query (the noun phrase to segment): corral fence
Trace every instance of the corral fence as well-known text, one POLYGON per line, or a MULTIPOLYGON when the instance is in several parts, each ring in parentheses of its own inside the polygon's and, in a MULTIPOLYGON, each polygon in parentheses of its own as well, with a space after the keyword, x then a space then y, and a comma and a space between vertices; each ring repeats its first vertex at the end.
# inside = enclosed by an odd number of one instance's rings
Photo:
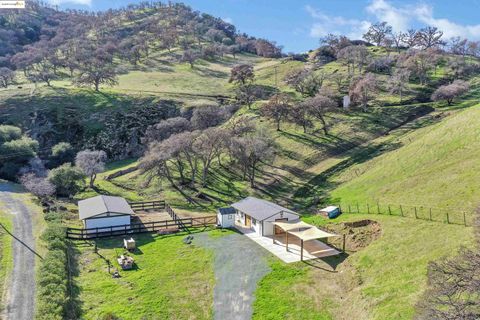
POLYGON ((130 202, 129 204, 133 211, 158 210, 164 210, 166 206, 166 204, 164 200, 155 200, 155 201, 135 202, 130 202))
POLYGON ((434 208, 432 207, 396 204, 366 203, 362 203, 358 202, 354 203, 342 203, 344 202, 335 204, 337 205, 343 213, 356 214, 367 214, 390 215, 413 218, 423 220, 439 222, 450 224, 462 225, 467 226, 472 226, 474 222, 474 216, 472 212, 467 210, 457 209, 434 208))
POLYGON ((131 208, 135 211, 143 210, 164 210, 169 214, 172 219, 168 220, 155 221, 140 223, 134 223, 123 225, 95 228, 67 228, 66 233, 67 238, 73 240, 87 240, 136 234, 147 233, 175 232, 181 230, 190 233, 190 228, 216 226, 218 222, 216 215, 196 217, 180 218, 175 212, 166 202, 162 200, 157 201, 139 202, 130 203, 131 208))

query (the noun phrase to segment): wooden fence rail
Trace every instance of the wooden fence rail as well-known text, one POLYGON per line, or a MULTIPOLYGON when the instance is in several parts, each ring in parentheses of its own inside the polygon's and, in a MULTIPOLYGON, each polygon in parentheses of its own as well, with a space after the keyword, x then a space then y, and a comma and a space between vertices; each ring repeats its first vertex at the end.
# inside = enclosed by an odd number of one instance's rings
POLYGON ((473 225, 473 213, 460 209, 445 209, 422 206, 384 204, 376 203, 360 203, 340 203, 336 204, 343 213, 358 214, 366 214, 393 215, 431 221, 468 226, 473 225))
POLYGON ((206 217, 190 218, 185 218, 173 220, 166 220, 131 224, 107 227, 82 229, 78 228, 67 228, 66 234, 68 239, 77 240, 86 240, 135 234, 148 233, 153 233, 173 229, 189 231, 188 227, 202 227, 213 226, 217 224, 217 216, 204 216, 206 217))
POLYGON ((153 210, 157 209, 160 210, 164 210, 166 205, 166 204, 164 200, 157 200, 155 201, 135 202, 130 202, 129 204, 133 211, 143 210, 153 210))

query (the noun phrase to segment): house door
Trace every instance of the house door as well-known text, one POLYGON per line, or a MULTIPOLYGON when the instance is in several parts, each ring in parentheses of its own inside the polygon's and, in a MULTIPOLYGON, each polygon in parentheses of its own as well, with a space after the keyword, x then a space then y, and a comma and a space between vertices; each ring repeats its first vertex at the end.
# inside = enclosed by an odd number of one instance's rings
MULTIPOLYGON (((275 235, 279 234, 283 234, 284 232, 281 228, 275 225, 275 235)), ((285 221, 285 222, 289 220, 287 218, 283 218, 281 219, 275 219, 276 222, 281 222, 285 221)))
POLYGON ((251 226, 251 217, 247 215, 245 215, 245 223, 246 227, 250 228, 251 226))

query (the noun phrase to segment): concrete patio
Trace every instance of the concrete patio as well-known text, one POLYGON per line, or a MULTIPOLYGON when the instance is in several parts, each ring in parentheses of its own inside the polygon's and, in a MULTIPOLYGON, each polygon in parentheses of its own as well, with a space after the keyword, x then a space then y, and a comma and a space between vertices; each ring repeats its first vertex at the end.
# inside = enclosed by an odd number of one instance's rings
MULTIPOLYGON (((297 262, 301 260, 300 249, 300 240, 296 237, 292 235, 289 235, 288 240, 288 251, 286 250, 285 237, 284 235, 279 235, 276 237, 274 243, 272 236, 261 236, 257 234, 251 229, 245 228, 236 223, 235 228, 241 232, 247 237, 270 252, 283 261, 287 263, 297 262)), ((311 260, 336 255, 341 252, 318 240, 312 240, 304 242, 303 260, 311 260)))

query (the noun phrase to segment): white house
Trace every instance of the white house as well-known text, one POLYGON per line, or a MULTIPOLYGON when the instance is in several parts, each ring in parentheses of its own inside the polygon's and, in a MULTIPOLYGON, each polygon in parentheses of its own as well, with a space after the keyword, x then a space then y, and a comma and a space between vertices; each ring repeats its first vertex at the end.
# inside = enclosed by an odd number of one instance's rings
POLYGON ((292 221, 299 220, 301 216, 293 211, 268 201, 252 197, 248 197, 231 205, 236 211, 236 215, 235 219, 242 227, 251 229, 261 236, 273 235, 275 233, 282 233, 283 231, 277 228, 273 224, 274 221, 292 221))
POLYGON ((134 213, 127 201, 123 198, 119 197, 102 195, 90 198, 78 202, 79 212, 79 219, 83 221, 86 229, 93 228, 105 228, 115 226, 119 226, 130 225, 130 221, 131 217, 134 213))
POLYGON ((217 214, 217 220, 219 225, 223 228, 225 228, 234 227, 236 210, 234 208, 230 207, 225 207, 227 208, 222 208, 218 209, 217 214))

